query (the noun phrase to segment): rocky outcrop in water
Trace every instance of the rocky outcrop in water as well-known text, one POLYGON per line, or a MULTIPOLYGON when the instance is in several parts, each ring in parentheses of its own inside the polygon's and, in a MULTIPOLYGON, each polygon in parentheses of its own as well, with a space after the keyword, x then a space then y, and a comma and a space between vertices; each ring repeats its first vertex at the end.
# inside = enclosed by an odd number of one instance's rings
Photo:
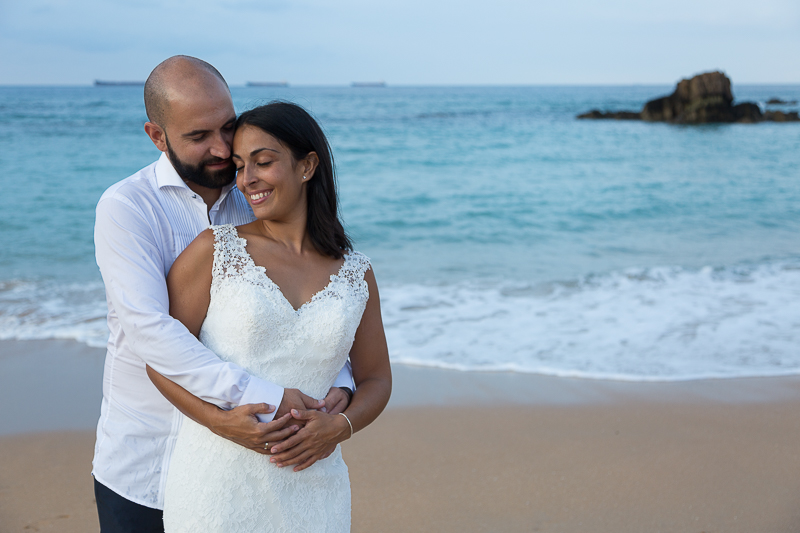
POLYGON ((629 120, 641 120, 641 114, 638 112, 625 111, 615 112, 602 112, 598 110, 593 110, 585 114, 580 115, 576 118, 587 119, 606 119, 629 120))
POLYGON ((764 121, 787 122, 799 121, 796 112, 769 111, 763 114, 758 104, 747 102, 733 105, 733 97, 730 80, 722 72, 708 72, 679 82, 674 92, 667 96, 648 101, 640 112, 628 111, 603 112, 599 110, 594 110, 576 117, 582 119, 602 119, 639 120, 680 124, 735 123, 755 123, 764 121))
POLYGON ((791 112, 775 111, 766 111, 764 114, 764 120, 768 121, 779 122, 795 122, 800 121, 800 114, 796 111, 791 112))
POLYGON ((795 105, 799 102, 796 100, 783 100, 779 98, 775 97, 768 99, 766 103, 768 105, 795 105))

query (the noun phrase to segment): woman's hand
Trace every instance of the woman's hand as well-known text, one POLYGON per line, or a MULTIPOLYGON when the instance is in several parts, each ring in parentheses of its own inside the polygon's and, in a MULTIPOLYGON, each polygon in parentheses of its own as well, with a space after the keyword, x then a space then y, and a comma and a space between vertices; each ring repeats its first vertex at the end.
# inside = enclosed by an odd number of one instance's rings
POLYGON ((298 411, 293 409, 291 413, 293 418, 299 421, 304 421, 305 425, 294 435, 270 449, 273 456, 270 461, 280 467, 295 465, 294 471, 298 472, 309 467, 319 460, 329 456, 337 444, 350 437, 350 426, 344 416, 335 415, 313 410, 298 411))

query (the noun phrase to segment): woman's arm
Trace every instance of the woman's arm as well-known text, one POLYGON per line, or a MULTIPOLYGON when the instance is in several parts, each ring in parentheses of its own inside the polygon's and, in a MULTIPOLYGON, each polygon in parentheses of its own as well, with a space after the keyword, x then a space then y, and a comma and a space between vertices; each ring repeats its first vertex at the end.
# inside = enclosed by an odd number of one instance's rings
POLYGON ((331 447, 351 437, 351 429, 347 419, 352 423, 353 431, 359 431, 375 420, 387 405, 391 392, 391 371, 386 341, 381 316, 378 290, 373 271, 369 269, 364 276, 369 288, 369 298, 350 353, 354 380, 357 387, 350 404, 344 413, 347 417, 314 411, 292 411, 293 417, 306 422, 306 426, 284 442, 270 448, 275 455, 271 460, 279 466, 297 465, 293 470, 298 471, 307 468, 330 452, 331 447))

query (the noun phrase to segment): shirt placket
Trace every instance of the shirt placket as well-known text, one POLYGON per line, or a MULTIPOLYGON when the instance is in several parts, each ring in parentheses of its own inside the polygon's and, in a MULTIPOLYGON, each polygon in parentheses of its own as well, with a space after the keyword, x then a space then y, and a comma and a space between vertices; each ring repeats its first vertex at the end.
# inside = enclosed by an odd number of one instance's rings
POLYGON ((219 225, 219 221, 220 215, 223 210, 223 206, 228 193, 222 192, 219 199, 217 200, 208 213, 210 223, 213 225, 219 225))
POLYGON ((197 227, 204 229, 215 219, 215 214, 212 219, 214 212, 214 207, 209 213, 207 206, 201 196, 193 192, 190 192, 190 202, 199 218, 200 223, 197 227))

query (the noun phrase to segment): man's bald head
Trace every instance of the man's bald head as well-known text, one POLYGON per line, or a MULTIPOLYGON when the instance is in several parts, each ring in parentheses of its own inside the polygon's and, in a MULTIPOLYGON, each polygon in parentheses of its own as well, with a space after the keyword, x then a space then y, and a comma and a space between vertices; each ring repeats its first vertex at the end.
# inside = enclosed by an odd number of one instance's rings
POLYGON ((223 84, 226 90, 230 93, 228 86, 223 77, 217 69, 205 61, 190 56, 178 55, 167 59, 154 68, 144 86, 144 98, 146 111, 149 121, 165 128, 169 109, 170 100, 176 98, 183 92, 197 90, 210 82, 223 84))

